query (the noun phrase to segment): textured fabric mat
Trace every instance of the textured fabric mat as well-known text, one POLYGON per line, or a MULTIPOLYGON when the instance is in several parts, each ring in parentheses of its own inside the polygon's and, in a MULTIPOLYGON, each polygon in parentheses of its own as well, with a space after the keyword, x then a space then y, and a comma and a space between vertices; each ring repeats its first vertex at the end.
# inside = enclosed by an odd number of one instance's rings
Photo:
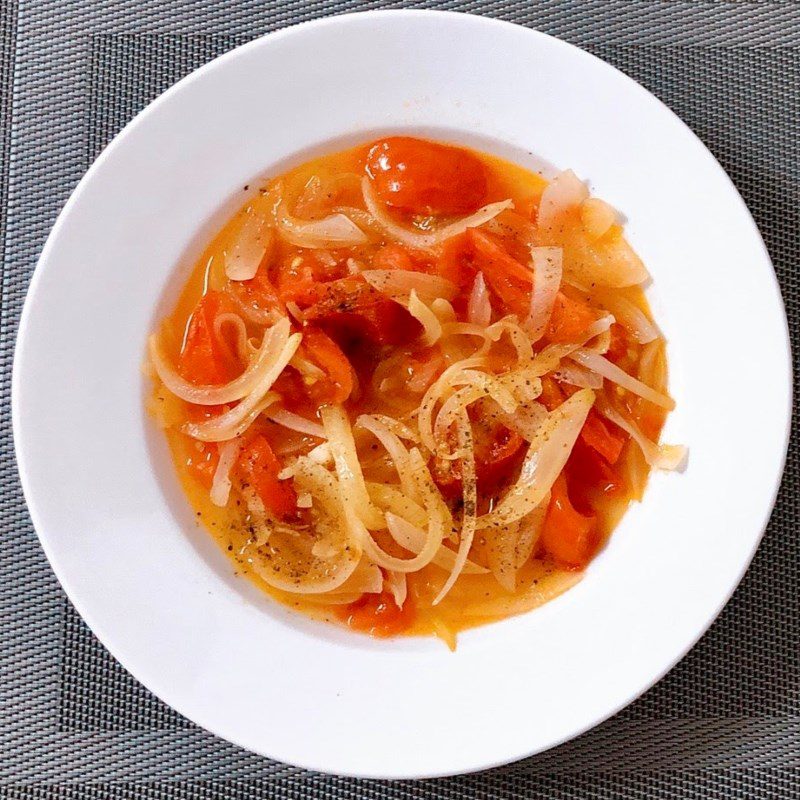
MULTIPOLYGON (((395 797, 690 798, 800 798, 800 560, 798 500, 800 443, 793 437, 783 487, 768 532, 745 581, 710 632, 663 681, 621 714, 578 739, 534 758, 482 775, 415 783, 384 784, 318 776, 252 755, 203 732, 155 699, 129 676, 95 640, 64 597, 43 556, 25 510, 13 460, 8 402, 12 348, 18 316, 36 257, 62 203, 97 153, 139 109, 183 75, 236 45, 283 25, 332 13, 389 5, 381 3, 122 0, 115 2, 0 1, 0 243, 3 252, 0 315, 0 665, 0 798, 391 798, 395 797)), ((800 6, 794 3, 577 2, 500 2, 405 3, 407 7, 450 8, 501 17, 544 30, 587 48, 643 83, 694 128, 734 179, 761 228, 781 281, 796 352, 800 314, 800 144, 800 6)))

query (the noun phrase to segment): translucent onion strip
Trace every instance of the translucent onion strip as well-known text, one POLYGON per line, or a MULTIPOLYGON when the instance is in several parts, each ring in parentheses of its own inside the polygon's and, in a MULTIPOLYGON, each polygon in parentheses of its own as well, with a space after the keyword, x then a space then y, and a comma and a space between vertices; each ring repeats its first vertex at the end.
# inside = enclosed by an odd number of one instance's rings
POLYGON ((215 335, 221 342, 225 344, 227 350, 227 342, 224 335, 224 328, 231 328, 235 336, 235 351, 232 355, 245 363, 249 361, 250 355, 250 349, 248 343, 248 337, 245 323, 239 315, 231 312, 225 312, 217 315, 214 320, 213 327, 215 335))
POLYGON ((604 306, 638 343, 646 344, 661 337, 657 328, 637 305, 617 292, 597 292, 596 297, 604 306))
POLYGON ((285 204, 279 200, 274 211, 279 233, 284 240, 299 247, 314 249, 356 246, 367 242, 368 238, 364 233, 349 217, 342 213, 335 213, 320 220, 303 220, 292 216, 285 208, 285 204))
POLYGON ((477 528, 500 528, 516 522, 534 510, 542 501, 563 469, 594 401, 594 395, 591 390, 583 389, 578 391, 548 415, 540 427, 531 443, 522 465, 517 483, 507 492, 495 509, 477 520, 477 528))
POLYGON ((431 303, 440 297, 451 301, 457 294, 459 289, 452 282, 439 276, 408 270, 376 270, 364 270, 360 275, 376 290, 395 300, 405 300, 413 290, 423 302, 431 303))
POLYGON ((224 508, 228 503, 232 482, 230 476, 231 471, 236 462, 242 446, 242 439, 236 438, 222 444, 219 448, 219 460, 213 476, 212 485, 210 491, 210 499, 213 504, 224 508))
POLYGON ((373 217, 392 238, 413 249, 428 250, 471 228, 479 227, 495 217, 503 211, 513 207, 513 203, 510 199, 486 205, 471 215, 443 226, 430 233, 424 233, 410 229, 395 222, 375 195, 369 177, 363 177, 362 188, 366 208, 373 217))
POLYGON ((267 414, 267 417, 274 422, 288 429, 325 440, 325 431, 322 425, 313 422, 295 413, 282 409, 267 414))
POLYGON ((237 378, 222 386, 197 386, 183 379, 169 363, 156 334, 152 335, 149 341, 150 357, 157 374, 164 385, 176 396, 190 403, 201 405, 223 405, 240 399, 252 392, 255 386, 261 384, 266 375, 274 375, 273 380, 277 378, 285 364, 275 371, 289 338, 290 324, 288 318, 283 318, 265 333, 261 347, 250 366, 237 378))
POLYGON ((442 337, 442 325, 436 314, 424 303, 420 299, 414 289, 412 289, 407 304, 407 309, 412 316, 419 321, 423 328, 423 332, 421 342, 424 346, 430 346, 436 343, 442 337))
POLYGON ((433 601, 432 605, 437 606, 448 593, 462 572, 472 545, 476 528, 477 494, 477 484, 473 435, 468 415, 464 409, 457 423, 457 432, 462 479, 463 495, 463 503, 461 535, 452 571, 442 588, 433 601))
POLYGON ((405 574, 387 570, 386 575, 383 581, 383 589, 389 592, 392 596, 398 608, 402 609, 407 596, 407 582, 405 574))
POLYGON ((668 410, 672 410, 675 406, 675 402, 669 397, 658 392, 625 372, 617 366, 602 356, 586 349, 582 348, 571 353, 569 357, 581 365, 601 375, 608 380, 637 395, 655 404, 668 410))
POLYGON ((552 225, 562 214, 581 205, 589 196, 588 188, 581 182, 572 170, 565 170, 557 175, 548 185, 542 194, 537 217, 538 226, 546 227, 552 225))
POLYGON ((684 446, 676 445, 658 444, 647 438, 630 416, 624 413, 606 401, 598 402, 598 410, 608 419, 629 434, 639 447, 648 465, 654 468, 670 471, 679 469, 683 464, 687 455, 687 450, 684 446))
POLYGON ((489 325, 491 321, 492 310, 489 293, 482 272, 479 271, 475 278, 468 302, 467 314, 468 322, 478 326, 485 327, 489 325))
POLYGON ((582 367, 577 364, 562 363, 557 370, 552 373, 552 377, 561 382, 576 386, 580 388, 588 388, 594 390, 599 390, 603 385, 603 377, 600 375, 582 367))
POLYGON ((233 243, 225 252, 225 274, 231 280, 240 281, 252 279, 256 274, 260 265, 272 247, 274 232, 270 225, 267 216, 253 208, 249 208, 233 243))
POLYGON ((339 406, 324 406, 320 411, 325 434, 332 454, 342 493, 345 503, 368 528, 377 529, 383 527, 383 516, 370 500, 356 450, 351 427, 345 411, 339 406))
POLYGON ((419 499, 413 479, 410 473, 410 464, 409 453, 399 438, 385 423, 380 417, 373 415, 362 415, 356 420, 356 425, 372 433, 386 449, 394 464, 402 487, 407 496, 416 501, 419 499))
POLYGON ((561 248, 555 247, 532 247, 531 252, 531 268, 534 274, 529 315, 524 324, 532 342, 537 342, 544 334, 550 318, 555 300, 561 284, 563 252, 561 248))

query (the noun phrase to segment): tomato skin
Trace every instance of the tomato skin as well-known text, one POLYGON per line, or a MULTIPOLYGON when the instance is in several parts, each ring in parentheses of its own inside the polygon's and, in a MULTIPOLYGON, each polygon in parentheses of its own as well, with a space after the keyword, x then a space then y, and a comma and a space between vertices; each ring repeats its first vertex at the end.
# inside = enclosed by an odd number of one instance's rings
POLYGON ((547 553, 561 565, 569 569, 583 569, 589 562, 597 546, 596 521, 593 516, 583 516, 574 509, 568 494, 566 480, 563 473, 557 479, 551 491, 551 497, 541 535, 541 545, 547 553))
POLYGON ((376 194, 385 204, 410 214, 439 215, 468 214, 485 204, 487 192, 486 169, 481 161, 466 150, 410 137, 390 137, 374 143, 369 150, 366 161, 366 171, 372 181, 376 194))
POLYGON ((178 359, 177 370, 184 379, 198 385, 222 385, 233 379, 241 372, 241 368, 227 347, 214 333, 214 320, 217 315, 226 309, 226 297, 220 293, 210 291, 201 298, 190 317, 184 342, 178 359))
POLYGON ((297 496, 290 479, 284 480, 277 479, 282 466, 265 437, 259 433, 243 448, 238 460, 238 469, 241 477, 255 492, 266 508, 277 516, 286 519, 297 517, 297 496))
POLYGON ((377 594, 365 594, 355 602, 342 606, 335 607, 335 615, 349 627, 379 638, 390 637, 407 631, 413 624, 416 618, 416 609, 411 596, 406 598, 402 609, 398 608, 392 595, 388 591, 377 594))
POLYGON ((308 386, 308 393, 311 399, 319 405, 330 403, 339 404, 348 399, 353 389, 353 371, 348 359, 336 342, 317 326, 309 325, 303 329, 302 348, 312 361, 326 373, 327 379, 318 381, 308 386))
POLYGON ((544 335, 545 340, 552 343, 568 343, 579 341, 585 334, 586 330, 596 319, 596 315, 592 312, 591 308, 582 302, 571 298, 559 291, 556 297, 550 319, 544 335))

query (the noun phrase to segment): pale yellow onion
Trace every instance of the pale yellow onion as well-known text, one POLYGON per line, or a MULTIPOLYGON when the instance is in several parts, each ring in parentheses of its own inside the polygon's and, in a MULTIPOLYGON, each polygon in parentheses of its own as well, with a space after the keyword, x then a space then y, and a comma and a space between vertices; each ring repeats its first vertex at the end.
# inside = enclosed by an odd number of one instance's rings
POLYGON ((517 355, 518 361, 522 363, 529 361, 533 356, 533 351, 531 339, 524 329, 518 323, 515 317, 505 317, 487 328, 487 335, 495 341, 499 340, 503 333, 507 333, 516 351, 517 355))
POLYGON ((341 406, 324 406, 320 412, 324 429, 338 476, 343 502, 347 507, 352 509, 358 518, 369 528, 377 529, 383 527, 383 515, 370 501, 354 442, 352 430, 346 413, 341 406))
POLYGON ((522 465, 517 483, 511 487, 494 509, 477 520, 477 528, 499 528, 515 522, 525 516, 540 504, 563 469, 595 399, 592 390, 581 389, 550 413, 540 427, 530 445, 522 465))
POLYGON ((396 605, 399 609, 403 608, 407 595, 407 582, 405 573, 398 572, 387 570, 384 578, 382 587, 384 591, 388 591, 392 596, 396 605))
POLYGON ((589 196, 588 190, 583 182, 579 180, 572 170, 565 170, 557 175, 547 186, 542 195, 537 216, 537 222, 540 227, 546 227, 551 225, 563 214, 581 205, 589 196))
POLYGON ((279 235, 285 240, 299 247, 311 249, 354 246, 366 243, 369 239, 364 233, 349 217, 342 213, 335 213, 319 220, 303 220, 292 216, 286 209, 283 200, 276 203, 275 216, 279 235))
POLYGON ((482 271, 478 271, 475 278, 468 302, 467 313, 468 322, 478 326, 485 327, 491 323, 492 310, 490 298, 482 271))
MULTIPOLYGON (((386 515, 387 529, 394 540, 401 546, 413 553, 418 553, 423 547, 428 534, 416 524, 411 523, 401 515, 387 510, 386 515)), ((455 566, 456 553, 443 544, 431 562, 433 564, 451 573, 455 566)), ((485 574, 489 570, 467 559, 462 572, 464 574, 485 574)))
POLYGON ((423 327, 423 331, 420 343, 424 346, 430 346, 434 344, 441 338, 442 332, 442 325, 439 319, 433 311, 424 303, 419 298, 415 290, 411 289, 407 304, 407 309, 412 316, 419 321, 423 327))
POLYGON ((262 382, 265 376, 275 374, 276 379, 281 370, 274 371, 289 338, 290 326, 288 319, 283 318, 265 332, 261 347, 248 368, 234 380, 222 386, 201 386, 193 384, 183 379, 169 363, 156 334, 151 336, 149 342, 151 362, 159 378, 169 391, 178 397, 190 403, 201 405, 223 405, 239 400, 252 392, 254 387, 262 382))
POLYGON ((556 370, 551 373, 552 377, 556 379, 557 381, 582 388, 588 388, 594 390, 599 390, 603 385, 603 377, 584 368, 576 364, 562 363, 556 370))
POLYGON ((534 276, 528 317, 525 321, 524 326, 530 337, 531 342, 536 343, 545 333, 561 283, 563 252, 560 247, 532 247, 531 252, 531 268, 534 276))
POLYGON ((450 281, 439 276, 408 270, 364 270, 361 274, 366 281, 379 292, 395 300, 406 300, 413 289, 422 301, 431 303, 438 298, 453 299, 458 293, 457 287, 450 281))
POLYGON ((571 353, 569 357, 581 365, 601 375, 608 380, 637 395, 655 404, 668 410, 672 410, 675 406, 674 400, 650 387, 626 373, 616 365, 597 353, 582 348, 571 353))
MULTIPOLYGON (((428 519, 427 512, 422 506, 398 486, 369 481, 367 485, 368 492, 372 501, 382 509, 384 513, 388 511, 408 521, 418 529, 426 527, 428 519)), ((419 552, 423 545, 425 535, 424 531, 417 547, 405 547, 413 552, 419 552)), ((415 489, 414 495, 418 494, 415 489)))
POLYGON ((450 301, 442 297, 436 297, 430 304, 430 308, 442 324, 450 323, 456 321, 457 317, 455 310, 450 301))
POLYGON ((242 440, 237 438, 226 442, 220 445, 218 462, 213 477, 209 496, 212 503, 217 506, 224 507, 228 504, 232 483, 230 473, 238 458, 242 445, 242 440))
POLYGON ((362 181, 362 187, 365 204, 368 211, 390 236, 408 247, 421 250, 429 250, 462 233, 471 228, 479 227, 495 217, 503 211, 513 207, 513 201, 509 199, 489 204, 479 209, 471 215, 442 226, 431 232, 425 233, 400 225, 393 220, 375 194, 370 179, 365 176, 362 181))
POLYGON ((410 474, 409 453, 397 435, 379 417, 372 415, 361 415, 356 421, 356 425, 370 432, 377 438, 387 451, 393 462, 404 491, 408 496, 416 501, 418 498, 414 482, 410 474))
POLYGON ((233 329, 236 341, 235 348, 235 353, 231 354, 245 363, 249 362, 251 353, 248 341, 247 329, 245 323, 238 314, 231 312, 219 313, 214 319, 213 328, 215 336, 229 349, 224 334, 224 329, 228 327, 233 329))
POLYGON ((325 440, 325 432, 323 426, 295 413, 282 409, 266 414, 267 418, 287 429, 325 440))
POLYGON ((183 426, 183 431, 191 437, 204 441, 223 441, 239 435, 249 426, 258 414, 279 396, 269 397, 275 393, 269 393, 270 388, 286 366, 299 345, 302 337, 298 332, 289 337, 277 358, 271 365, 270 369, 263 374, 247 396, 239 404, 220 415, 203 422, 187 423, 183 426))
POLYGON ((686 447, 678 445, 659 444, 646 437, 638 426, 630 416, 607 401, 598 402, 598 409, 600 413, 631 436, 631 437, 641 450, 647 464, 652 467, 667 471, 679 470, 683 465, 686 459, 687 451, 686 447))
POLYGON ((646 344, 661 337, 656 326, 636 304, 618 292, 610 291, 601 291, 592 293, 626 330, 637 343, 646 344))
POLYGON ((271 250, 273 243, 274 232, 266 215, 252 207, 248 209, 230 248, 225 250, 225 274, 231 280, 237 281, 250 280, 255 276, 262 262, 271 250))
POLYGON ((595 239, 602 237, 617 221, 617 213, 608 203, 598 198, 587 198, 580 206, 580 216, 583 227, 589 236, 595 239))
POLYGON ((469 417, 464 409, 456 425, 461 467, 463 501, 461 534, 453 568, 445 583, 431 604, 435 607, 444 599, 462 572, 472 545, 476 528, 477 500, 477 483, 475 463, 474 442, 469 417))

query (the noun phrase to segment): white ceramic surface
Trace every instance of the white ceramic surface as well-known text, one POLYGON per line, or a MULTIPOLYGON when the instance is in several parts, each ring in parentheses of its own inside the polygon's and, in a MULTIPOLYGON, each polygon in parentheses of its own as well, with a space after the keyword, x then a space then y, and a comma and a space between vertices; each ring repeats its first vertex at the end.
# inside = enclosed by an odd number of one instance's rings
POLYGON ((361 776, 409 777, 464 772, 518 759, 573 737, 623 707, 662 676, 704 632, 738 583, 753 554, 771 511, 785 456, 791 400, 787 327, 776 279, 753 220, 726 175, 696 137, 654 97, 616 70, 572 46, 530 30, 482 18, 430 12, 374 12, 322 20, 269 35, 225 55, 180 82, 140 114, 99 157, 64 208, 41 256, 23 314, 15 363, 13 409, 19 469, 34 524, 55 572, 80 613, 117 659, 160 698, 203 727, 256 752, 314 769, 361 776), (163 443, 142 410, 147 386, 140 371, 146 335, 174 297, 186 267, 225 215, 244 200, 243 186, 317 153, 391 131, 412 131, 463 142, 531 164, 531 152, 589 179, 594 191, 627 214, 629 237, 654 275, 650 298, 668 340, 672 391, 678 403, 664 435, 691 448, 686 473, 655 476, 642 504, 632 509, 580 586, 538 611, 463 634, 455 655, 433 640, 375 641, 296 617, 233 576, 231 565, 194 522, 176 484, 163 443))

